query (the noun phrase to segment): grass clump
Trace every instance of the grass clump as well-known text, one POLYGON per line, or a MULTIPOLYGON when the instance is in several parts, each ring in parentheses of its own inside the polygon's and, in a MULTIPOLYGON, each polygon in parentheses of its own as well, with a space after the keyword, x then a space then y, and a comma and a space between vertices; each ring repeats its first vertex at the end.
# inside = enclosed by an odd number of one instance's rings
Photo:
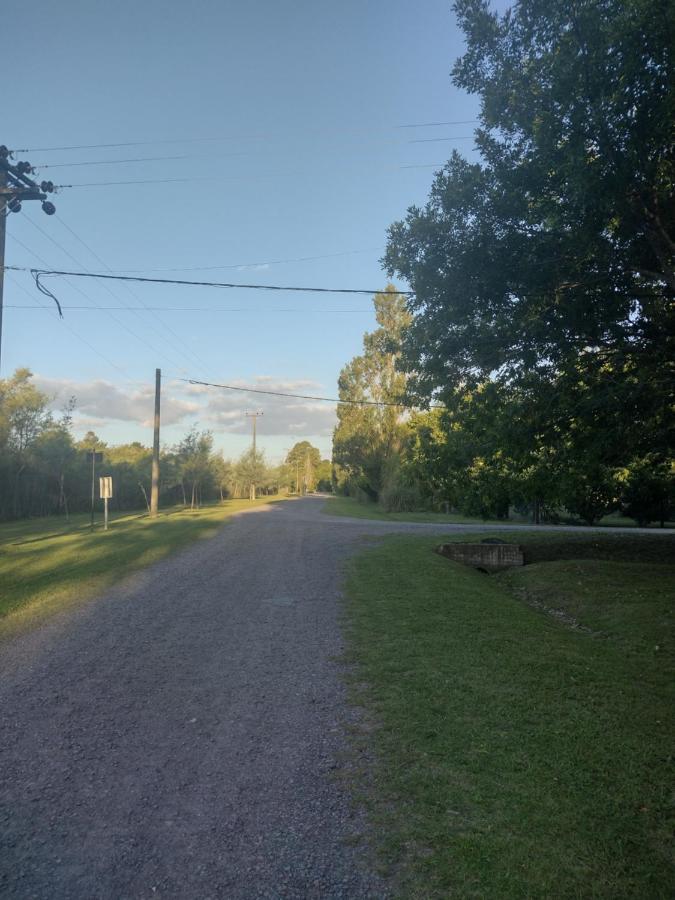
MULTIPOLYGON (((656 634, 664 648, 672 647, 674 567, 622 562, 623 572, 608 560, 550 561, 491 577, 432 553, 440 538, 393 536, 353 560, 348 577, 347 618, 355 695, 378 725, 374 737, 377 760, 370 808, 384 835, 382 851, 400 870, 403 897, 668 897, 675 888, 672 793, 672 735, 675 731, 673 654, 654 651, 656 634), (558 607, 590 629, 586 632, 546 613, 547 607, 558 607), (546 609, 523 602, 522 597, 546 599, 546 609)), ((540 541, 540 535, 522 534, 517 542, 540 541)))

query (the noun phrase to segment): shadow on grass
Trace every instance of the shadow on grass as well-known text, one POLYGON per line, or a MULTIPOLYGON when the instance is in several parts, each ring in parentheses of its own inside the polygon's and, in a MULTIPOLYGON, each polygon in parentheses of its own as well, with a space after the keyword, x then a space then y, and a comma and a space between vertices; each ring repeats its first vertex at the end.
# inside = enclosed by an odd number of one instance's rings
MULTIPOLYGON (((108 532, 98 529, 93 531, 81 526, 66 532, 54 532, 4 544, 0 548, 0 633, 10 630, 22 622, 33 622, 44 615, 85 601, 131 573, 160 560, 194 540, 212 537, 225 522, 238 512, 263 506, 268 500, 260 500, 253 505, 248 501, 231 501, 194 511, 173 510, 154 519, 137 515, 124 517, 113 522, 108 532)), ((23 527, 34 533, 35 522, 23 527)), ((15 537, 19 526, 10 526, 15 537)))

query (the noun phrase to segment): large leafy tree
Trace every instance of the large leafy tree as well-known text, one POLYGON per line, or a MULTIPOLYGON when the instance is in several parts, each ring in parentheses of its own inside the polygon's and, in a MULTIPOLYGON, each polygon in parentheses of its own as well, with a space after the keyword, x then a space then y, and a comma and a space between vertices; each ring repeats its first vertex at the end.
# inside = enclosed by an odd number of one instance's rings
POLYGON ((405 220, 392 226, 384 262, 389 274, 405 277, 416 293, 409 306, 415 317, 404 342, 404 360, 410 372, 409 391, 423 400, 440 395, 454 412, 461 408, 465 397, 490 380, 506 389, 514 410, 529 422, 529 431, 514 435, 505 418, 500 449, 537 455, 553 453, 557 459, 617 465, 634 455, 656 450, 665 456, 669 440, 675 292, 675 235, 672 50, 675 27, 673 5, 659 0, 523 0, 501 17, 480 0, 460 0, 454 6, 467 38, 467 51, 454 67, 455 84, 481 96, 481 125, 476 134, 483 161, 473 165, 455 154, 435 179, 427 206, 410 208, 405 220))

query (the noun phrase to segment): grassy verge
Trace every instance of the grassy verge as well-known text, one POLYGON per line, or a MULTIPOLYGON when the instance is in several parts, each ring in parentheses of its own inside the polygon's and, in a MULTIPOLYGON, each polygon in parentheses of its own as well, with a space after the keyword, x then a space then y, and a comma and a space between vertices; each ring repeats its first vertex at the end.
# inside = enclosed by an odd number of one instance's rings
MULTIPOLYGON (((236 500, 196 510, 171 509, 152 521, 145 515, 127 515, 112 519, 107 533, 99 525, 91 532, 88 516, 74 516, 68 526, 63 519, 51 518, 0 525, 0 635, 36 621, 48 614, 88 599, 135 570, 161 559, 192 540, 212 536, 220 525, 233 514, 252 505, 250 501, 236 500)), ((262 498, 256 505, 268 502, 270 498, 262 498)))
MULTIPOLYGON (((646 544, 615 536, 591 558, 571 560, 569 542, 542 541, 541 534, 522 533, 517 539, 550 559, 491 577, 433 554, 438 538, 393 536, 353 560, 348 577, 347 623, 354 670, 352 692, 372 716, 377 760, 371 797, 372 814, 386 836, 381 851, 400 872, 403 897, 669 897, 675 890, 672 790, 672 735, 675 731, 675 655, 673 648, 675 565, 630 561, 647 553, 646 544)), ((652 558, 662 560, 673 539, 653 537, 652 558)))
MULTIPOLYGON (((336 496, 328 497, 322 510, 325 514, 384 521, 414 522, 444 524, 531 524, 531 520, 514 515, 508 520, 487 520, 477 517, 469 517, 458 514, 446 514, 430 512, 387 513, 375 503, 364 503, 350 497, 336 496)), ((603 527, 637 527, 637 523, 629 518, 612 515, 599 520, 597 525, 603 527)), ((560 524, 574 524, 584 529, 583 523, 562 518, 560 524)), ((675 523, 667 522, 666 528, 671 529, 675 528, 675 523)), ((657 525, 652 523, 651 528, 658 529, 657 525)))
MULTIPOLYGON (((429 512, 388 513, 374 503, 362 503, 352 497, 332 496, 327 499, 321 511, 331 515, 387 521, 414 522, 444 524, 486 524, 486 520, 468 517, 457 514, 445 514, 429 512)), ((512 519, 512 523, 521 524, 526 520, 512 519)), ((498 524, 498 520, 491 520, 488 524, 498 524)), ((503 520, 500 524, 504 524, 503 520)))

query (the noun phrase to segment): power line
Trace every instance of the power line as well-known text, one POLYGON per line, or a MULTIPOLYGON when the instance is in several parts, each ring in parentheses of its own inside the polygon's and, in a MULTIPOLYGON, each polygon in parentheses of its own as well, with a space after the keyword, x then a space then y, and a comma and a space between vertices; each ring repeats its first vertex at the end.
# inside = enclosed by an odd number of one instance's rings
POLYGON ((414 139, 407 142, 410 143, 416 143, 439 142, 447 142, 457 140, 474 140, 476 135, 471 135, 469 136, 444 137, 421 139, 414 139))
MULTIPOLYGON (((158 335, 168 346, 172 347, 172 352, 176 352, 191 365, 197 364, 199 370, 208 375, 213 374, 203 366, 200 358, 189 347, 183 348, 183 342, 173 329, 157 316, 156 321, 161 324, 171 337, 171 341, 162 335, 158 335), (171 346, 174 341, 176 346, 171 346)), ((113 272, 103 259, 59 216, 56 216, 59 222, 109 273, 113 272)), ((145 309, 146 304, 132 289, 128 284, 124 284, 125 289, 145 309)), ((133 309, 139 316, 141 311, 127 305, 127 308, 133 309)), ((115 298, 117 296, 105 285, 107 291, 115 298)))
MULTIPOLYGON (((157 184, 173 184, 229 181, 240 182, 242 176, 233 174, 218 176, 191 176, 171 178, 150 178, 100 181, 96 182, 79 182, 55 185, 55 190, 85 188, 109 186, 133 186, 157 184)), ((326 177, 326 172, 263 172, 257 171, 255 177, 276 178, 304 178, 311 174, 321 178, 326 177)), ((380 166, 376 167, 377 173, 399 171, 405 169, 418 167, 414 165, 402 165, 380 166)), ((446 141, 468 139, 474 138, 443 138, 437 140, 446 141)))
POLYGON ((104 165, 134 163, 155 161, 176 160, 183 160, 191 158, 185 154, 178 156, 168 156, 152 157, 132 158, 113 160, 82 161, 53 164, 37 164, 32 168, 39 169, 43 169, 61 167, 71 167, 97 165, 104 165))
MULTIPOLYGON (((42 305, 41 307, 56 317, 60 324, 64 327, 78 340, 85 345, 105 362, 126 377, 130 374, 111 360, 97 348, 84 338, 67 323, 50 307, 46 305, 42 305)), ((13 276, 10 273, 9 277, 13 284, 29 296, 33 297, 28 290, 13 276)))
MULTIPOLYGON (((126 324, 117 318, 112 312, 108 311, 107 315, 123 329, 126 331, 140 343, 165 359, 174 367, 180 369, 181 366, 152 344, 138 334, 126 324)), ((28 216, 26 216, 27 221, 34 227, 63 253, 79 265, 83 264, 79 260, 28 216)), ((36 285, 41 292, 50 297, 60 306, 58 299, 36 279, 36 285)), ((82 292, 75 284, 70 286, 87 300, 99 308, 101 307, 87 295, 82 292)), ((106 286, 106 289, 115 300, 120 299, 106 286)), ((29 252, 35 252, 28 249, 25 245, 21 244, 29 252)), ((18 239, 13 236, 14 241, 18 239)))
MULTIPOLYGON (((267 139, 270 135, 266 133, 252 135, 215 137, 161 139, 141 141, 135 141, 49 147, 29 148, 21 148, 11 151, 15 153, 49 152, 96 149, 106 149, 147 146, 155 146, 176 144, 225 142, 235 140, 252 140, 267 139)), ((474 124, 480 120, 474 119, 470 120, 448 121, 390 126, 395 129, 434 127, 474 124)), ((373 129, 356 129, 356 133, 372 133, 373 129)), ((339 132, 344 133, 346 129, 338 129, 339 132)), ((336 133, 335 129, 329 133, 336 133)))
MULTIPOLYGON (((380 407, 395 407, 401 409, 419 409, 405 404, 388 401, 358 400, 306 395, 261 389, 206 382, 193 379, 176 378, 176 380, 195 385, 218 388, 232 391, 281 397, 334 403, 339 404, 360 405, 380 407)), ((429 408, 445 409, 445 406, 438 404, 430 404, 429 408)))
POLYGON ((111 270, 116 274, 132 274, 146 272, 174 272, 207 271, 234 269, 240 270, 250 268, 259 268, 265 266, 320 260, 340 257, 357 254, 376 252, 381 252, 384 248, 378 247, 345 251, 329 254, 253 262, 242 264, 232 264, 212 266, 196 266, 182 267, 111 270))
MULTIPOLYGON (((40 279, 48 276, 77 277, 132 282, 164 284, 232 289, 274 291, 290 291, 295 292, 371 295, 387 293, 381 289, 359 289, 253 284, 230 283, 159 278, 136 275, 122 275, 82 271, 46 270, 41 270, 25 267, 10 266, 6 268, 18 271, 31 271, 37 283, 40 279)), ((414 296, 414 291, 398 290, 393 293, 403 296, 414 296)))
MULTIPOLYGON (((309 308, 263 308, 241 307, 233 308, 211 307, 186 307, 164 306, 150 306, 144 305, 143 309, 147 311, 200 312, 217 312, 226 313, 230 312, 265 313, 289 313, 296 312, 305 314, 310 313, 372 313, 372 308, 356 309, 341 309, 333 308, 325 309, 309 308)), ((84 306, 59 304, 62 309, 68 311, 87 311, 92 312, 112 310, 132 312, 138 311, 130 306, 84 306)), ((23 309, 46 309, 45 305, 11 304, 5 304, 6 308, 23 309)))

